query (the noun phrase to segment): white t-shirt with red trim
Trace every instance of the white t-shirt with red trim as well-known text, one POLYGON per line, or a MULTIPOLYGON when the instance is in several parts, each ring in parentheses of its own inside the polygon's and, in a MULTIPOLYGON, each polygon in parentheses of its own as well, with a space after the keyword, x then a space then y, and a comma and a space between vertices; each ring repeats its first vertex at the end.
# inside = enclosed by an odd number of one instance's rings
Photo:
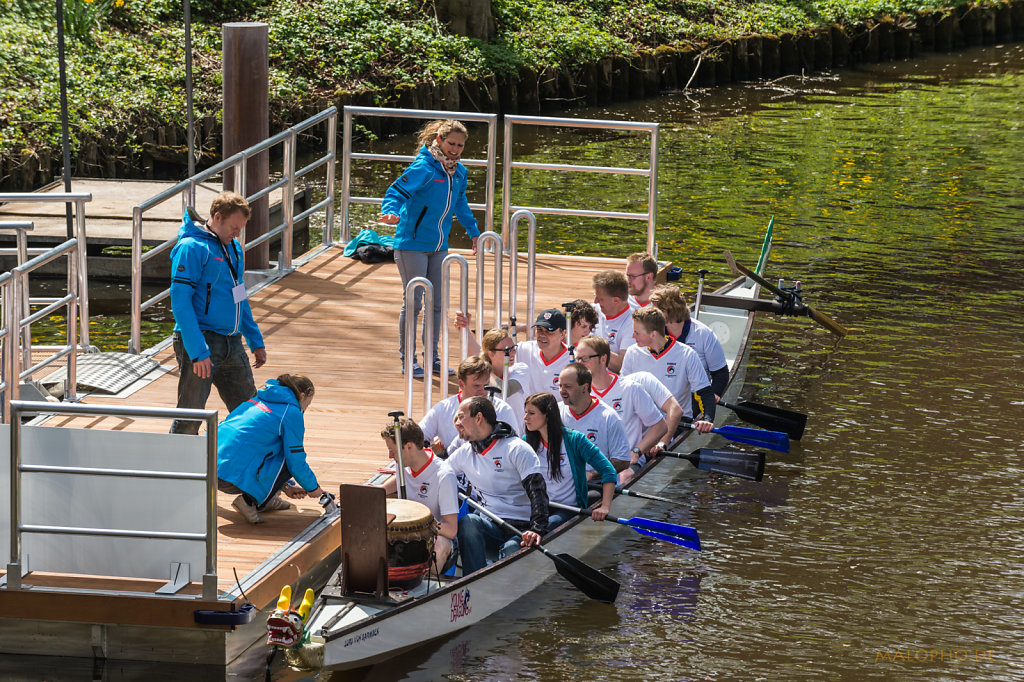
POLYGON ((669 389, 651 373, 646 371, 637 371, 630 374, 627 378, 641 386, 654 402, 660 410, 670 398, 674 397, 669 389))
POLYGON ((456 475, 463 474, 473 485, 474 493, 482 504, 501 518, 520 521, 531 521, 531 503, 522 482, 524 478, 535 473, 543 475, 543 469, 537 453, 524 441, 514 436, 493 441, 482 453, 475 453, 470 444, 466 443, 460 447, 448 458, 447 463, 456 475))
POLYGON ((634 345, 628 348, 624 357, 621 374, 625 376, 638 371, 647 371, 651 373, 669 389, 679 402, 686 417, 692 417, 692 394, 710 385, 710 381, 697 353, 691 347, 670 338, 664 349, 655 356, 647 346, 634 345))
POLYGON ((603 393, 592 386, 592 395, 614 410, 622 422, 630 448, 637 446, 646 430, 663 419, 661 410, 644 388, 630 378, 613 374, 612 382, 603 393))
POLYGON ((636 342, 632 339, 633 327, 632 313, 636 306, 627 301, 627 306, 623 311, 613 317, 608 317, 597 303, 593 305, 599 315, 599 323, 594 333, 604 338, 608 341, 612 353, 618 353, 636 342))
POLYGON ((548 444, 541 441, 537 454, 542 466, 549 501, 572 506, 576 506, 577 503, 575 485, 571 468, 569 463, 564 440, 562 440, 559 467, 561 477, 556 481, 551 477, 549 464, 547 460, 548 456, 548 444))
POLYGON ((630 294, 628 297, 628 302, 633 309, 648 307, 646 306, 651 305, 651 301, 649 300, 643 303, 637 300, 634 295, 630 294))
MULTIPOLYGON (((530 388, 529 370, 524 363, 516 362, 509 367, 507 372, 509 382, 517 382, 521 389, 503 398, 515 416, 515 422, 511 424, 518 435, 524 433, 525 401, 529 394, 530 388)), ((502 388, 502 379, 492 374, 490 384, 502 388)))
POLYGON ((410 467, 406 467, 405 485, 408 499, 422 503, 430 509, 433 516, 439 522, 443 521, 443 516, 458 513, 460 505, 458 498, 457 481, 456 475, 445 462, 436 458, 433 452, 426 449, 429 459, 425 465, 417 471, 413 471, 410 467))
POLYGON ((526 366, 528 379, 528 386, 523 386, 527 392, 525 397, 538 392, 549 392, 561 403, 561 399, 558 389, 558 379, 560 372, 571 362, 567 347, 562 343, 561 352, 553 358, 544 357, 537 342, 533 340, 520 343, 517 352, 517 360, 526 366))
POLYGON ((592 398, 591 404, 586 411, 578 415, 564 403, 559 406, 564 427, 582 432, 608 459, 629 460, 632 446, 628 440, 622 421, 613 409, 596 398, 592 398))
MULTIPOLYGON (((463 398, 461 391, 455 395, 450 396, 434 405, 420 421, 419 425, 424 434, 426 445, 430 445, 434 438, 438 437, 443 445, 451 452, 464 442, 459 436, 454 424, 454 417, 463 398)), ((492 400, 498 420, 507 422, 518 433, 517 419, 511 407, 499 397, 495 396, 492 400)))
POLYGON ((717 371, 727 366, 727 361, 721 344, 712 329, 702 322, 691 318, 690 325, 686 338, 678 339, 696 351, 701 360, 704 367, 709 376, 712 371, 717 371))

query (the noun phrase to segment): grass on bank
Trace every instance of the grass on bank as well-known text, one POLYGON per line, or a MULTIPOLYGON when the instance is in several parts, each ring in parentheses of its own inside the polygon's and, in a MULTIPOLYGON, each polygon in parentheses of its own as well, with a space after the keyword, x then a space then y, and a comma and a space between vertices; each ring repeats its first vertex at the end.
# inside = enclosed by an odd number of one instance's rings
MULTIPOLYGON (((380 90, 398 83, 445 82, 457 77, 507 74, 522 66, 572 65, 664 45, 679 45, 751 33, 775 33, 961 3, 966 0, 528 0, 491 0, 498 34, 490 43, 455 35, 437 21, 433 3, 412 0, 192 0, 196 117, 220 116, 221 22, 246 20, 269 23, 272 130, 294 122, 305 104, 335 97, 339 91, 380 90)), ((120 136, 130 145, 141 145, 140 131, 168 123, 185 124, 183 3, 179 0, 63 0, 67 11, 77 13, 75 25, 68 23, 67 60, 72 147, 77 148, 87 137, 120 136)), ((60 155, 57 41, 53 4, 29 0, 0 0, 0 157, 15 161, 36 154, 60 155)))

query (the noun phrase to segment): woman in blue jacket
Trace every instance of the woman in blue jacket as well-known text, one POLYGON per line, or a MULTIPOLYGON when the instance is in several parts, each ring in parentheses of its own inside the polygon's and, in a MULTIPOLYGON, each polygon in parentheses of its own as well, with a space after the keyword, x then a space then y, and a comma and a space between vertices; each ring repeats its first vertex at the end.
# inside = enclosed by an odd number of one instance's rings
POLYGON ((307 462, 303 445, 304 431, 304 412, 314 397, 314 388, 310 378, 299 375, 282 374, 275 380, 268 380, 252 399, 241 404, 220 423, 218 430, 218 486, 221 491, 239 495, 232 503, 249 523, 256 524, 264 522, 259 513, 290 508, 290 504, 277 495, 281 491, 291 498, 318 497, 324 494, 307 462), (299 485, 285 485, 292 477, 299 485))
MULTIPOLYGON (((588 497, 587 464, 599 473, 602 484, 602 503, 590 513, 594 521, 602 521, 608 516, 617 478, 614 467, 608 459, 583 433, 563 427, 557 401, 551 393, 542 392, 530 395, 525 401, 525 433, 522 438, 538 453, 542 463, 546 463, 544 475, 549 501, 584 509, 589 506, 588 497)), ((574 516, 573 512, 551 509, 548 528, 553 529, 574 516)))
MULTIPOLYGON (((467 170, 460 160, 467 138, 466 128, 458 121, 449 119, 429 122, 420 132, 418 140, 420 149, 416 159, 388 189, 382 202, 380 222, 390 225, 398 225, 394 244, 395 258, 404 286, 414 277, 425 277, 433 284, 434 300, 433 310, 434 326, 433 340, 423 339, 424 348, 429 341, 433 349, 433 373, 440 373, 438 342, 441 331, 441 267, 448 250, 448 237, 451 230, 453 216, 458 218, 472 241, 474 254, 479 230, 466 198, 467 170)), ((399 320, 400 354, 404 372, 406 348, 405 323, 408 303, 404 300, 399 320)), ((410 341, 414 376, 422 377, 424 372, 416 360, 416 338, 410 341)), ((417 318, 422 307, 422 291, 415 296, 413 315, 417 318)))

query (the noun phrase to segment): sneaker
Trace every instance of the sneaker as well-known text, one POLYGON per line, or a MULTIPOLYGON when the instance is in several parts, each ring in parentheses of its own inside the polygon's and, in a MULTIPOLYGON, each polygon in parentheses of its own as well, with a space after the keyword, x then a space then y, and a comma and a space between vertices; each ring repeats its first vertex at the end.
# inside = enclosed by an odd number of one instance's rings
POLYGON ((241 494, 233 500, 232 504, 242 515, 247 522, 253 525, 263 523, 263 519, 259 516, 257 507, 248 503, 241 494))
MULTIPOLYGON (((412 374, 413 378, 424 378, 424 371, 421 365, 414 359, 412 366, 412 374)), ((401 368, 402 374, 405 374, 405 364, 404 359, 401 363, 401 368)))
POLYGON ((258 509, 259 512, 267 512, 283 510, 291 508, 291 504, 278 495, 274 495, 264 502, 258 509))
MULTIPOLYGON (((441 362, 439 357, 435 357, 433 361, 433 374, 437 375, 441 375, 441 362)), ((449 367, 448 370, 448 375, 453 377, 456 373, 453 368, 449 367)))

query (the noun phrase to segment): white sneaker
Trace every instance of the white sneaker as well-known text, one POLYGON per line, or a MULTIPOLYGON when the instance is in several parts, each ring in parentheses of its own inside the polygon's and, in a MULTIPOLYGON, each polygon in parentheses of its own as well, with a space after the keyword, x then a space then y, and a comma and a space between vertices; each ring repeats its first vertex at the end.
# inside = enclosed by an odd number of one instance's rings
POLYGON ((257 507, 248 503, 241 494, 233 500, 232 504, 242 515, 247 522, 253 525, 260 524, 264 522, 258 513, 257 507))

